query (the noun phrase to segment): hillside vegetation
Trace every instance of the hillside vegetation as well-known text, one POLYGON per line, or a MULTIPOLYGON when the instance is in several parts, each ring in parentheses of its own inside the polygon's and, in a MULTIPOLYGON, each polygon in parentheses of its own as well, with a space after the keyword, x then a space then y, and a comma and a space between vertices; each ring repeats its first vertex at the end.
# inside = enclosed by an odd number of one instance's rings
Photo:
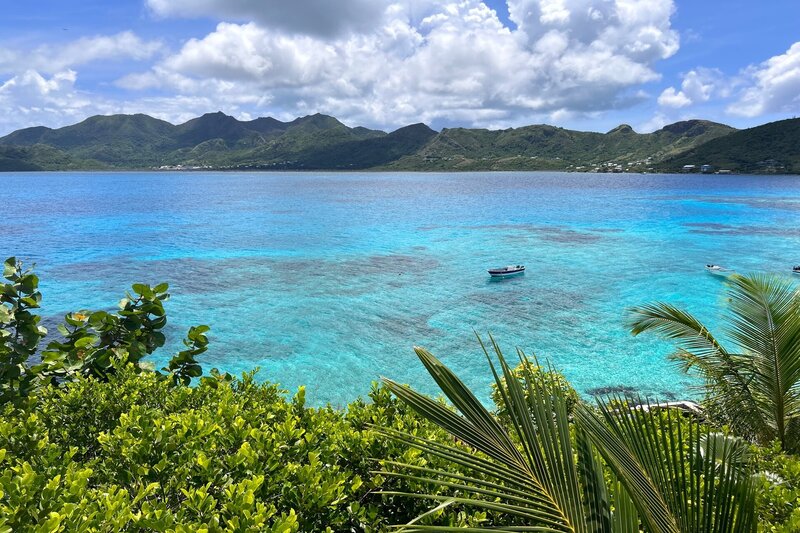
POLYGON ((589 170, 632 166, 643 168, 709 140, 732 133, 734 129, 724 125, 706 121, 692 120, 671 125, 650 134, 638 134, 629 125, 622 125, 604 134, 569 130, 547 125, 537 125, 505 130, 467 129, 463 128, 445 129, 420 150, 397 161, 391 168, 414 170, 430 168, 440 170, 461 169, 465 170, 566 169, 589 170))
POLYGON ((710 164, 716 167, 741 172, 757 172, 800 173, 800 119, 787 119, 732 133, 722 138, 712 140, 667 160, 664 165, 666 169, 675 170, 687 164, 710 164))
POLYGON ((106 165, 98 161, 77 158, 62 150, 44 144, 35 144, 28 146, 6 146, 0 145, 0 171, 27 171, 60 170, 103 169, 106 165))
POLYGON ((681 121, 643 135, 624 124, 604 133, 575 131, 543 124, 500 130, 447 128, 438 133, 424 124, 409 125, 390 133, 359 127, 352 128, 329 116, 317 114, 285 122, 268 117, 243 122, 217 111, 176 125, 141 114, 91 117, 75 125, 54 129, 40 126, 18 130, 0 139, 0 170, 146 169, 163 168, 301 170, 555 170, 608 172, 678 170, 685 164, 704 165, 746 172, 800 172, 800 123, 796 120, 781 121, 741 131, 722 124, 701 120, 681 121))

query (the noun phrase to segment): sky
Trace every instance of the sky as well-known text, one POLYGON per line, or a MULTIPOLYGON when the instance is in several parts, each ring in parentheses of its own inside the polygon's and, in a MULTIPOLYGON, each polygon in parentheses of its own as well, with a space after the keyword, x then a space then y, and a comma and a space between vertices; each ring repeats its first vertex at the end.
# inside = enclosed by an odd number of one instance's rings
POLYGON ((347 125, 390 130, 422 121, 436 129, 459 126, 498 129, 545 123, 578 130, 607 131, 624 122, 643 133, 683 119, 702 118, 742 128, 800 115, 800 0, 289 0, 39 0, 32 2, 3 1, 0 22, 0 135, 28 126, 62 127, 96 114, 145 113, 177 124, 208 112, 220 111, 245 120, 267 115, 286 121, 317 112, 335 116, 347 125))

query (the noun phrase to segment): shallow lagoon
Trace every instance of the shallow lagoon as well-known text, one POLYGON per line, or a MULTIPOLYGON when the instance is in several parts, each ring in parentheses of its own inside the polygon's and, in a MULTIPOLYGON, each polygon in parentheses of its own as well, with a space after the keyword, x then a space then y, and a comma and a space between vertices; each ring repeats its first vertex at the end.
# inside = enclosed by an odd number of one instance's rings
POLYGON ((112 307, 132 282, 170 282, 173 299, 168 303, 170 348, 153 359, 161 367, 190 325, 207 322, 212 328, 212 345, 202 364, 236 373, 260 367, 259 377, 293 388, 306 383, 310 400, 341 405, 368 391, 371 382, 383 374, 433 390, 411 348, 415 344, 425 346, 454 367, 479 392, 488 393, 489 374, 473 332, 491 332, 509 353, 517 346, 560 367, 581 392, 620 387, 659 397, 690 397, 692 381, 676 372, 666 360, 670 346, 650 336, 634 338, 625 331, 622 320, 626 307, 659 299, 680 303, 711 323, 717 323, 725 284, 702 271, 704 263, 715 262, 740 271, 786 272, 800 260, 800 177, 781 176, 735 176, 526 173, 28 173, 3 175, 1 256, 14 255, 37 264, 49 324, 71 309, 112 307), (519 262, 527 265, 526 275, 497 282, 490 280, 485 268, 519 262))

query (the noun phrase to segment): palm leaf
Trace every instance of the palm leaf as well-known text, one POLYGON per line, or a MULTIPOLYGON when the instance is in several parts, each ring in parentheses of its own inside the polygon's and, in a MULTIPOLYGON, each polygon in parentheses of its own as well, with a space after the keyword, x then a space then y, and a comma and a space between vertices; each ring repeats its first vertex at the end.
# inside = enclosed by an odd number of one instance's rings
MULTIPOLYGON (((445 429, 471 450, 457 445, 448 446, 383 429, 383 433, 465 468, 480 463, 473 476, 456 475, 445 472, 423 471, 416 467, 394 463, 396 475, 413 476, 416 481, 427 480, 433 484, 457 491, 465 496, 457 502, 527 520, 541 531, 604 531, 593 526, 595 520, 588 520, 579 482, 579 474, 571 441, 565 399, 560 391, 544 391, 535 380, 528 380, 528 385, 536 390, 526 398, 520 382, 513 377, 513 371, 497 345, 491 341, 499 363, 498 369, 485 351, 513 426, 513 437, 450 370, 431 354, 422 348, 415 348, 418 357, 458 412, 391 380, 384 380, 389 389, 422 416, 445 429), (409 470, 416 471, 419 475, 404 473, 409 470)), ((603 478, 598 461, 581 474, 597 479, 603 478)), ((443 531, 450 530, 415 524, 413 531, 443 531)), ((594 499, 595 514, 602 516, 603 499, 594 499)), ((444 501, 452 496, 425 495, 430 499, 444 501)), ((588 453, 594 453, 587 441, 588 453)))
POLYGON ((766 437, 776 436, 784 447, 787 445, 787 426, 791 420, 800 418, 800 302, 794 285, 786 280, 760 275, 746 276, 735 276, 731 278, 730 335, 751 358, 748 362, 753 376, 752 387, 756 392, 754 406, 760 410, 774 434, 766 437))
POLYGON ((747 366, 742 364, 742 356, 729 352, 703 324, 691 314, 666 303, 655 303, 629 309, 627 324, 634 336, 651 330, 661 336, 678 342, 679 348, 671 357, 686 373, 694 369, 705 378, 707 395, 716 412, 731 413, 739 412, 737 417, 728 417, 738 430, 744 433, 752 433, 752 428, 763 428, 767 425, 761 410, 753 409, 740 412, 742 405, 753 405, 758 401, 751 389, 752 376, 747 372, 747 366))
POLYGON ((460 468, 456 471, 384 460, 380 473, 435 487, 443 493, 415 494, 394 491, 387 493, 435 501, 438 509, 455 504, 472 507, 503 516, 508 525, 479 528, 425 525, 421 523, 430 511, 405 526, 397 526, 404 531, 510 531, 637 532, 641 528, 654 533, 691 532, 754 532, 754 486, 742 462, 744 443, 718 435, 704 435, 696 421, 683 424, 673 414, 659 415, 648 409, 613 409, 601 401, 597 411, 579 404, 572 424, 567 414, 565 392, 531 376, 524 352, 518 351, 525 379, 520 383, 493 338, 490 344, 499 363, 495 364, 484 347, 510 426, 508 430, 485 408, 453 372, 427 351, 417 347, 416 353, 457 411, 390 379, 383 380, 396 396, 425 418, 447 430, 457 441, 452 443, 439 442, 387 428, 375 428, 384 435, 414 447, 460 468), (614 492, 608 490, 602 464, 611 468, 614 492))
POLYGON ((784 279, 765 275, 732 275, 729 279, 729 311, 726 333, 738 346, 736 352, 727 351, 702 324, 689 313, 665 303, 652 304, 630 309, 628 325, 634 335, 648 330, 678 342, 679 350, 673 357, 687 371, 693 367, 705 377, 707 385, 707 399, 710 409, 742 436, 765 442, 777 438, 785 450, 800 449, 800 298, 794 284, 784 279))
POLYGON ((683 425, 671 409, 663 413, 652 409, 634 408, 611 409, 604 402, 598 402, 600 415, 583 407, 576 415, 625 490, 625 496, 629 497, 647 530, 660 532, 683 531, 731 533, 754 531, 755 488, 741 460, 746 445, 742 441, 717 435, 709 439, 694 422, 683 425))

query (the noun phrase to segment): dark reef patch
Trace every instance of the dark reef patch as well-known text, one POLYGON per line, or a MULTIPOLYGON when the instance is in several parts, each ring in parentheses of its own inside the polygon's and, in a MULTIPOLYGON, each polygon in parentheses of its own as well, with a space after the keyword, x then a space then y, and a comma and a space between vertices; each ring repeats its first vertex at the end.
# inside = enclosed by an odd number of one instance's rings
POLYGON ((598 242, 604 238, 600 235, 576 231, 571 229, 556 227, 548 227, 546 228, 540 228, 537 233, 542 240, 559 243, 576 244, 588 244, 598 242))
POLYGON ((267 283, 280 290, 282 284, 290 291, 299 277, 313 276, 320 279, 322 287, 333 285, 344 289, 339 294, 358 294, 362 292, 354 284, 378 276, 391 279, 393 286, 404 286, 414 281, 405 281, 404 276, 423 276, 439 266, 438 260, 420 255, 402 254, 371 255, 362 259, 350 259, 342 261, 332 261, 321 259, 306 259, 251 257, 220 259, 179 258, 147 261, 142 261, 132 257, 117 257, 111 260, 77 262, 53 269, 52 276, 66 280, 98 282, 101 290, 117 291, 121 296, 131 283, 138 282, 151 283, 169 282, 171 291, 186 294, 201 294, 233 291, 243 287, 252 287, 267 283), (131 282, 120 288, 104 280, 113 280, 121 277, 131 282))
POLYGON ((429 321, 432 316, 432 313, 414 316, 390 315, 378 316, 374 325, 377 330, 396 337, 400 339, 415 338, 429 338, 441 333, 438 329, 429 325, 429 321))
POLYGON ((721 197, 695 196, 688 196, 667 195, 654 198, 663 201, 687 201, 714 204, 736 205, 760 209, 772 209, 794 211, 800 210, 800 200, 792 197, 758 198, 752 197, 733 197, 729 196, 721 197))
MULTIPOLYGON (((526 292, 522 294, 514 290, 502 291, 488 291, 474 292, 464 297, 468 305, 481 305, 495 310, 503 315, 526 316, 526 313, 540 313, 543 308, 553 312, 566 311, 573 311, 581 307, 586 299, 585 295, 575 291, 540 287, 534 292, 526 292)), ((514 278, 510 278, 504 282, 515 282, 514 278)), ((487 280, 487 284, 497 284, 487 280)))
POLYGON ((442 226, 432 225, 419 227, 418 230, 425 231, 447 228, 455 230, 486 231, 497 231, 506 232, 503 238, 512 242, 522 242, 525 233, 541 240, 550 242, 574 244, 588 244, 602 240, 605 234, 621 232, 622 230, 606 228, 587 230, 578 230, 562 226, 554 226, 531 224, 525 223, 517 224, 500 223, 502 224, 493 224, 462 226, 442 226))
POLYGON ((133 283, 140 282, 153 284, 163 282, 169 282, 171 291, 186 294, 200 294, 212 292, 221 292, 262 282, 264 278, 277 263, 274 259, 258 258, 212 259, 183 258, 143 261, 133 257, 119 256, 109 260, 77 262, 53 269, 56 278, 79 281, 95 281, 101 284, 100 289, 117 291, 121 294, 133 283), (107 281, 121 278, 129 280, 126 286, 116 286, 107 281))
POLYGON ((689 228, 689 233, 707 235, 730 236, 753 236, 751 235, 782 237, 800 237, 800 228, 761 226, 739 226, 721 223, 704 222, 702 223, 684 223, 683 226, 689 228))
POLYGON ((639 390, 631 386, 620 385, 608 386, 586 389, 585 392, 589 395, 594 396, 623 395, 623 396, 636 394, 639 390))
POLYGON ((727 197, 723 198, 703 198, 699 200, 710 203, 742 205, 753 208, 786 210, 795 211, 800 210, 800 202, 795 198, 774 198, 727 197))

